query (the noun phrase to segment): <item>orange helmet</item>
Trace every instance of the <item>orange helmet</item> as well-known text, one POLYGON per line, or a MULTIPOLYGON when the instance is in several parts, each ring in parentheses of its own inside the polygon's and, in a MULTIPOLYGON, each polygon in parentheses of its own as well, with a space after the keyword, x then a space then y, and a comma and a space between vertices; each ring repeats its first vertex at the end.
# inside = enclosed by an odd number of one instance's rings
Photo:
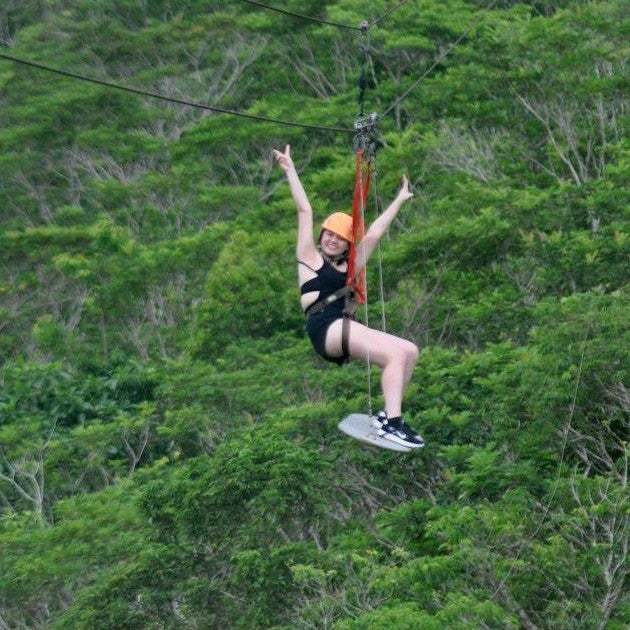
POLYGON ((334 233, 351 243, 354 241, 352 232, 353 220, 352 216, 342 212, 335 212, 325 219, 325 220, 322 224, 322 228, 334 233))

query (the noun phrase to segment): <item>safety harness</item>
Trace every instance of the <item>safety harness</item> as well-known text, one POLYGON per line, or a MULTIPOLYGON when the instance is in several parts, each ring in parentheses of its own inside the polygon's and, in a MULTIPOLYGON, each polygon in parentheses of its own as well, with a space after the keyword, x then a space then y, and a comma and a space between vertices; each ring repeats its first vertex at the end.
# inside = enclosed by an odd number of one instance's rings
POLYGON ((317 301, 308 307, 305 312, 307 319, 323 310, 328 306, 339 299, 344 298, 343 318, 342 327, 342 336, 341 343, 343 356, 347 358, 349 355, 349 321, 353 319, 359 304, 354 298, 352 285, 346 285, 325 298, 317 301))

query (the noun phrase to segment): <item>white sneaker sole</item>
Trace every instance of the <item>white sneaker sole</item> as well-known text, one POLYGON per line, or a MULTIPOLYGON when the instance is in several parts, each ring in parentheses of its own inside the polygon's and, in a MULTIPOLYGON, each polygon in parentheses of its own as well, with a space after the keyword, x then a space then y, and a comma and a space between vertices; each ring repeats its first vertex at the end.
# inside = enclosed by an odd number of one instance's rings
POLYGON ((395 435, 386 432, 381 429, 378 432, 379 437, 389 440, 393 442, 409 448, 421 448, 425 446, 424 442, 420 444, 409 442, 395 435))

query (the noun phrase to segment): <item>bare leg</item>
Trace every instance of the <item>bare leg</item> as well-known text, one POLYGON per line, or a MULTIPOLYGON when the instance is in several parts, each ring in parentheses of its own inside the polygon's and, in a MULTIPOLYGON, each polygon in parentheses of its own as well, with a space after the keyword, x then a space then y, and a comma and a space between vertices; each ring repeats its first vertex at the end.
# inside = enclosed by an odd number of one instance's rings
MULTIPOLYGON (((349 353, 351 358, 365 361, 369 360, 381 368, 381 382, 386 412, 389 418, 401 416, 403 395, 411 379, 414 367, 419 354, 417 346, 411 342, 387 333, 371 329, 356 321, 351 321, 349 333, 349 353)), ((326 339, 326 352, 331 356, 341 356, 342 352, 341 346, 342 320, 338 320, 329 327, 326 339)))

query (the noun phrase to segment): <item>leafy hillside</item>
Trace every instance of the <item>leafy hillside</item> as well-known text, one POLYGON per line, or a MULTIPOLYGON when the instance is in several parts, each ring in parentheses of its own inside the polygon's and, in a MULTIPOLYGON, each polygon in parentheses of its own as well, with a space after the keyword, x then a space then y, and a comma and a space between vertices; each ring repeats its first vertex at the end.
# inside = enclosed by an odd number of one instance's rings
MULTIPOLYGON (((95 630, 443 630, 623 630, 630 624, 628 440, 630 433, 630 166, 628 72, 630 22, 624 1, 477 0, 270 1, 276 12, 243 1, 7 0, 0 13, 0 357, 0 629, 95 630), (358 31, 295 17, 290 12, 353 26, 370 19, 366 108, 383 114, 377 176, 381 205, 393 197, 405 171, 417 190, 382 244, 386 328, 419 344, 422 353, 405 403, 408 416, 428 442, 424 450, 403 455, 363 447, 336 430, 340 418, 369 407, 367 370, 358 363, 339 369, 316 358, 304 333, 294 270, 295 209, 282 173, 272 162, 271 150, 289 144, 318 219, 350 205, 354 164, 351 134, 262 122, 82 81, 10 61, 8 56, 174 99, 307 125, 353 128, 364 41, 358 31)), ((381 324, 377 263, 368 270, 370 324, 381 324)), ((374 409, 380 404, 377 370, 370 375, 374 409)))

